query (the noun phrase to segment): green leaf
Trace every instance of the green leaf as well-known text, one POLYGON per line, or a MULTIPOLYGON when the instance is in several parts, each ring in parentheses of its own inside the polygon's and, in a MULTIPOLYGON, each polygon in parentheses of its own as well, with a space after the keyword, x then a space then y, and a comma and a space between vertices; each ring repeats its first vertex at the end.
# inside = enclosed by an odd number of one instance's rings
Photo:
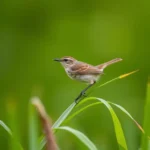
MULTIPOLYGON (((73 115, 69 118, 66 120, 66 119, 69 115, 73 109, 76 105, 75 101, 74 103, 71 104, 63 113, 53 125, 52 128, 56 128, 60 126, 62 124, 66 122, 67 122, 74 117, 73 115)), ((126 77, 138 71, 137 69, 136 71, 132 71, 132 72, 121 75, 109 81, 105 82, 105 83, 100 85, 89 92, 88 95, 89 95, 95 90, 112 82, 126 77)), ((46 142, 43 136, 40 141, 40 150, 43 148, 46 142)), ((83 104, 84 99, 83 98, 81 102, 80 100, 80 103, 76 106, 79 106, 82 102, 83 104)), ((81 110, 82 111, 85 109, 81 110)), ((80 113, 79 111, 78 113, 80 113)), ((74 115, 76 115, 75 113, 74 115)))
POLYGON ((7 114, 9 115, 7 115, 9 123, 9 126, 13 132, 13 135, 10 141, 9 142, 9 149, 12 150, 20 150, 20 146, 19 148, 18 144, 21 140, 20 132, 18 131, 20 131, 19 128, 18 116, 17 109, 17 105, 15 101, 12 100, 8 102, 7 105, 7 114))
POLYGON ((92 97, 88 97, 90 98, 85 98, 84 101, 92 100, 95 99, 99 101, 105 105, 108 109, 110 112, 113 122, 115 130, 117 140, 119 147, 120 150, 128 150, 124 134, 124 132, 123 132, 121 124, 118 118, 110 104, 105 100, 100 98, 92 97))
MULTIPOLYGON (((108 102, 108 103, 113 105, 118 108, 130 118, 136 125, 141 131, 144 135, 145 133, 145 132, 143 128, 141 126, 131 115, 126 109, 119 105, 111 102, 108 102)), ((86 106, 85 106, 74 113, 66 119, 64 123, 67 123, 68 122, 80 113, 89 108, 96 105, 101 104, 103 103, 99 102, 94 102, 96 103, 89 104, 86 106)), ((82 104, 86 102, 84 99, 81 103, 82 103, 82 104)))
POLYGON ((100 102, 97 102, 90 104, 80 109, 68 117, 64 122, 64 124, 68 122, 72 119, 77 115, 87 109, 91 107, 102 103, 100 102))
POLYGON ((76 104, 74 101, 62 114, 53 125, 52 128, 57 128, 61 125, 71 112, 76 105, 76 104))
POLYGON ((11 136, 12 136, 12 132, 8 126, 2 121, 0 119, 0 126, 1 126, 6 130, 4 131, 8 131, 6 132, 11 136))
MULTIPOLYGON (((119 105, 111 102, 108 102, 108 103, 113 105, 118 108, 130 118, 136 125, 141 131, 144 135, 143 135, 145 139, 145 141, 148 141, 148 147, 150 143, 150 139, 149 135, 148 137, 144 134, 146 134, 144 130, 141 126, 131 115, 126 109, 119 105)), ((67 118, 64 123, 66 123, 70 121, 72 119, 77 115, 82 112, 88 108, 89 108, 96 105, 101 104, 101 102, 96 102, 91 104, 90 104, 80 109, 67 118)), ((79 105, 82 103, 82 104, 86 102, 88 100, 84 99, 83 100, 79 105)), ((149 149, 147 150, 150 150, 150 146, 149 149)))
POLYGON ((87 95, 91 95, 89 94, 93 93, 93 91, 97 90, 97 89, 106 85, 117 80, 119 80, 129 76, 139 71, 140 70, 137 70, 124 74, 121 75, 106 82, 102 84, 101 84, 94 88, 90 91, 89 91, 87 95))
POLYGON ((72 128, 65 126, 61 126, 63 127, 54 128, 57 130, 65 130, 73 134, 74 135, 84 144, 91 150, 97 150, 96 146, 94 145, 90 139, 81 132, 72 128))
POLYGON ((145 106, 144 115, 144 126, 143 124, 145 132, 147 135, 147 136, 143 135, 142 140, 141 149, 146 150, 150 150, 150 83, 148 83, 147 88, 147 94, 145 106), (146 137, 148 136, 148 138, 146 137))
MULTIPOLYGON (((73 109, 76 105, 76 104, 74 101, 62 114, 53 125, 52 128, 54 129, 59 127, 65 120, 69 115, 73 109)), ((46 142, 45 138, 43 137, 39 138, 43 140, 40 140, 40 150, 45 146, 46 142)), ((55 130, 54 131, 55 133, 55 130)))
POLYGON ((35 97, 31 99, 31 103, 29 103, 29 150, 37 150, 39 149, 38 136, 38 124, 37 120, 38 122, 37 116, 37 112, 36 114, 35 108, 32 104, 32 102, 36 99, 38 98, 35 97))
POLYGON ((131 115, 127 110, 124 110, 126 109, 121 106, 117 104, 110 102, 109 103, 117 107, 118 108, 128 116, 137 126, 142 132, 144 135, 145 133, 145 132, 143 128, 141 126, 131 115))
POLYGON ((12 133, 12 132, 8 126, 2 121, 0 119, 0 126, 2 126, 3 127, 5 131, 8 131, 6 132, 10 135, 14 145, 15 145, 17 150, 23 150, 23 149, 20 143, 17 141, 16 140, 12 133))

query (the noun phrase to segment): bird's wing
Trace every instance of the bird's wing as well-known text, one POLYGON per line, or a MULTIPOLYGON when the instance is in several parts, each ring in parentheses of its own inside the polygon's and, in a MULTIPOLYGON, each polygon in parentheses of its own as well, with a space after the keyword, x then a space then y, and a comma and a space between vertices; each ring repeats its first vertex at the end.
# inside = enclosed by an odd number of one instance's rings
POLYGON ((89 74, 99 74, 102 72, 97 68, 95 67, 85 63, 81 62, 82 63, 78 63, 72 66, 71 68, 71 72, 74 74, 84 75, 89 74))

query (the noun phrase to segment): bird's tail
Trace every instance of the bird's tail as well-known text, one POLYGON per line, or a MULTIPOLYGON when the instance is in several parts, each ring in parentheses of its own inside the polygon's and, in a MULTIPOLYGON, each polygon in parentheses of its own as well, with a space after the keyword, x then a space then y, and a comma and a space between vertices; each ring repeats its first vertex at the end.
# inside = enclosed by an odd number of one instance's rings
POLYGON ((102 70, 106 68, 108 66, 117 62, 122 61, 122 59, 121 58, 118 58, 114 59, 104 63, 97 66, 96 67, 102 70))

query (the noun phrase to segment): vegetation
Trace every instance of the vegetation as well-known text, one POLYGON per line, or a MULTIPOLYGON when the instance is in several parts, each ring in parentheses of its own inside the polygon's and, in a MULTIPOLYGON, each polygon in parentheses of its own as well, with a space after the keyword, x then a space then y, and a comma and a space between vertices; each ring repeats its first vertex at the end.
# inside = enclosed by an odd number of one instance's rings
MULTIPOLYGON (((125 136, 120 122, 112 106, 114 106, 121 110, 124 113, 133 121, 142 132, 143 134, 143 138, 142 143, 140 149, 146 150, 150 149, 150 145, 149 128, 149 120, 147 115, 149 112, 148 108, 149 102, 149 86, 148 84, 147 104, 145 110, 145 117, 144 124, 145 132, 143 129, 138 123, 131 115, 126 109, 119 105, 111 102, 109 102, 101 98, 93 97, 82 98, 80 103, 78 105, 74 102, 67 108, 53 125, 52 127, 53 133, 49 131, 51 127, 46 113, 43 106, 38 98, 34 97, 29 105, 29 150, 42 150, 46 144, 47 145, 49 141, 50 146, 49 147, 47 146, 47 150, 53 150, 58 149, 59 146, 57 146, 51 147, 51 145, 56 144, 55 141, 50 140, 54 137, 51 137, 48 140, 48 136, 50 136, 57 131, 62 130, 67 131, 71 133, 79 139, 79 142, 82 142, 88 149, 93 150, 98 150, 95 144, 85 135, 81 132, 77 130, 65 125, 69 122, 76 116, 87 109, 87 108, 94 107, 92 106, 103 104, 109 111, 113 120, 114 128, 119 149, 122 150, 128 150, 128 148, 125 136), (32 104, 35 106, 39 113, 43 127, 43 128, 45 135, 40 138, 42 140, 39 140, 38 134, 39 132, 37 126, 38 125, 36 112, 32 104), (72 113, 73 109, 80 106, 81 104, 82 106, 77 110, 72 113), (90 103, 85 105, 85 107, 83 104, 87 102, 88 101, 90 101, 90 103), (97 100, 99 102, 93 102, 93 100, 97 100), (47 136, 46 137, 47 134, 51 134, 47 136)), ((7 131, 10 136, 12 141, 11 143, 11 147, 15 149, 22 150, 23 150, 23 146, 15 139, 18 139, 12 132, 10 128, 2 121, 0 121, 0 125, 7 131)), ((97 87, 98 88, 106 85, 116 80, 121 79, 130 75, 131 74, 135 73, 137 71, 133 71, 133 72, 122 75, 107 82, 97 87)))

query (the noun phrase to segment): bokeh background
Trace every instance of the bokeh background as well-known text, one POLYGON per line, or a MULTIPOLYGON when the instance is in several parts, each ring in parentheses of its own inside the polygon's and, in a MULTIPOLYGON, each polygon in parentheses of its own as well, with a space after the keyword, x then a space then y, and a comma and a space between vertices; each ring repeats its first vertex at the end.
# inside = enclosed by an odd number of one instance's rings
MULTIPOLYGON (((37 0, 24 1, 16 0, 10 1, 6 0, 2 0, 0 6, 0 119, 10 126, 18 137, 23 146, 28 150, 28 105, 29 101, 32 96, 39 96, 44 104, 48 113, 54 122, 67 107, 72 103, 74 99, 86 85, 69 79, 60 65, 51 59, 67 55, 72 56, 80 60, 96 65, 117 57, 123 58, 123 61, 107 68, 101 80, 101 83, 125 73, 138 69, 140 69, 139 72, 129 77, 112 83, 104 87, 93 93, 93 95, 119 104, 128 110, 137 121, 142 125, 146 92, 147 80, 150 73, 150 35, 150 1, 146 0, 140 1, 124 1, 114 0, 116 1, 92 0, 37 0)), ((99 149, 108 150, 116 150, 118 149, 112 121, 108 110, 102 105, 88 109, 74 119, 69 125, 85 133, 96 145, 99 149)), ((130 150, 136 150, 140 147, 141 133, 130 119, 121 112, 115 109, 121 121, 129 149, 130 150)), ((59 146, 63 150, 87 150, 77 140, 73 135, 60 131, 56 135, 59 146)), ((11 149, 7 133, 0 127, 0 145, 1 149, 11 149)))

